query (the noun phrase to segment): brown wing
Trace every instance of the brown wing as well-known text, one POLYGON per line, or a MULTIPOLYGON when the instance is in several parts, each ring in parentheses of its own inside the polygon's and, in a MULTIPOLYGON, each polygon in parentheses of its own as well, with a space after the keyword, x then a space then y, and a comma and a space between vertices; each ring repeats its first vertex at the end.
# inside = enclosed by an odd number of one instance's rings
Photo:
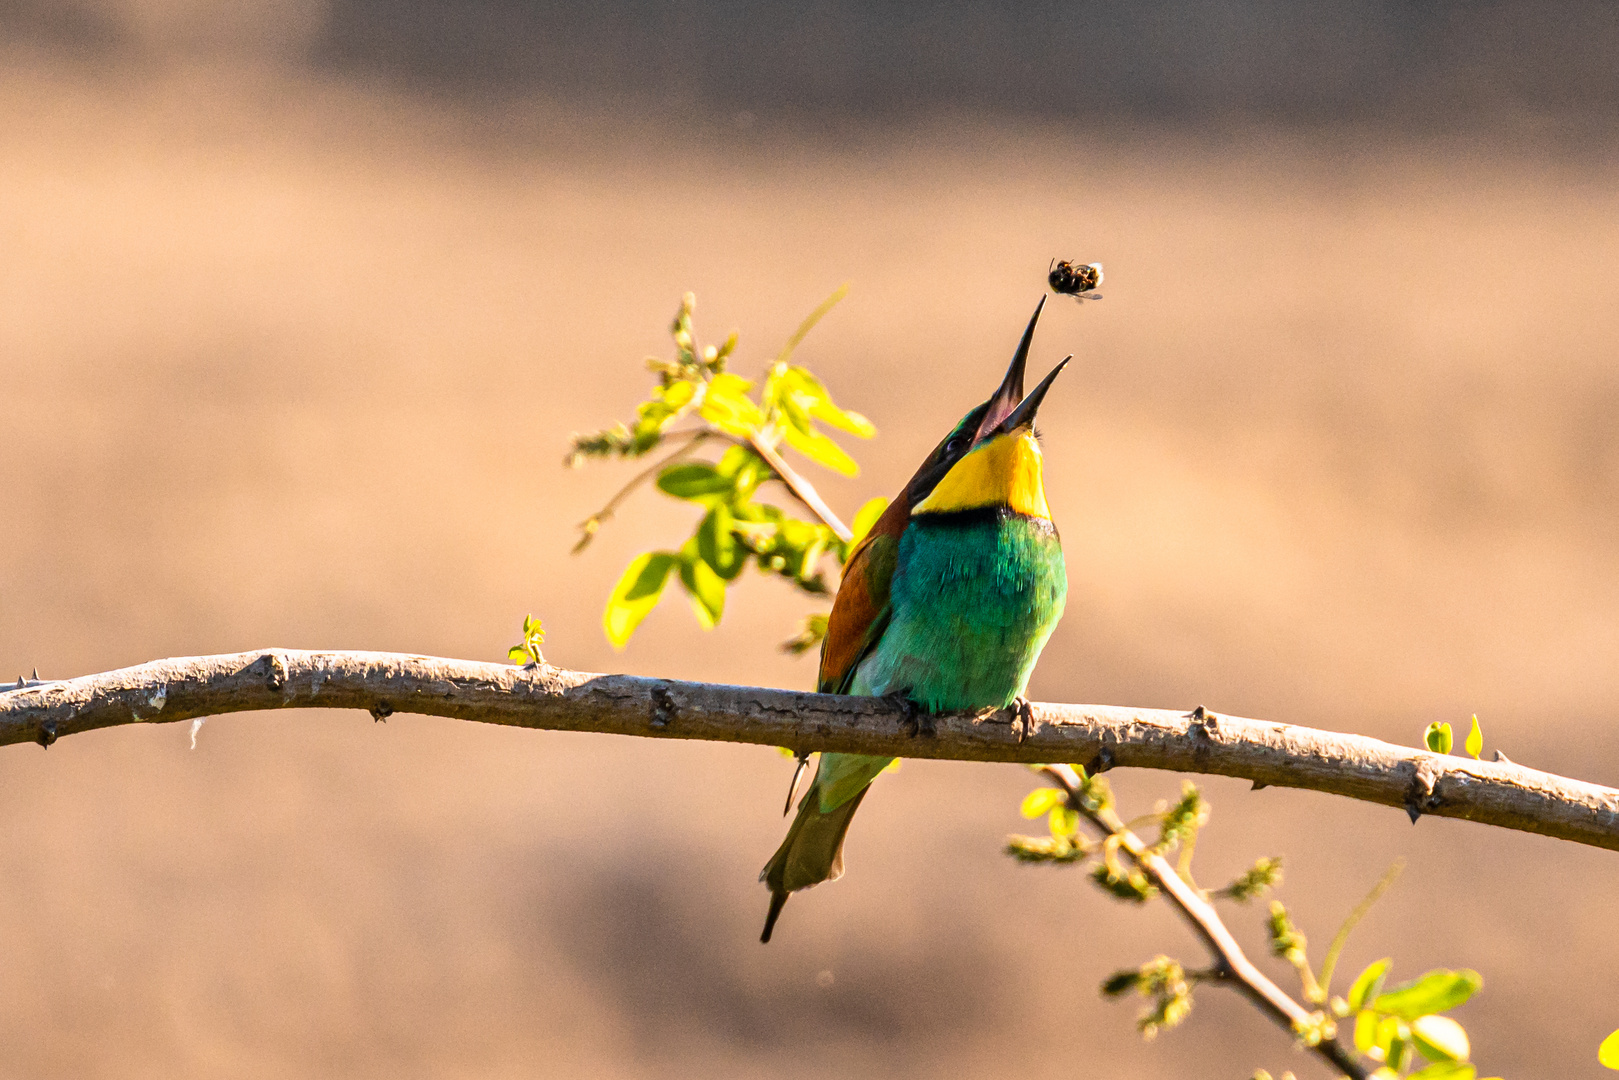
POLYGON ((847 693, 858 663, 877 642, 888 622, 890 586, 897 558, 898 540, 909 520, 909 503, 903 494, 891 504, 852 553, 846 563, 829 618, 827 635, 822 649, 818 688, 822 693, 847 693))

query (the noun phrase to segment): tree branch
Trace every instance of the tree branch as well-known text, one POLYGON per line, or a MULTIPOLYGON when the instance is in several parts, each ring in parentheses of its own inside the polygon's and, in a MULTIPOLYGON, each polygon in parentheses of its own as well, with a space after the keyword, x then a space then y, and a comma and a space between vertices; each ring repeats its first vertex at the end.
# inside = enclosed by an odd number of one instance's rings
POLYGON ((748 443, 771 468, 794 496, 809 509, 845 543, 852 539, 853 534, 824 501, 811 483, 791 468, 778 451, 757 434, 750 434, 747 439, 748 443))
MULTIPOLYGON (((1068 766, 1049 766, 1043 771, 1066 793, 1068 806, 1105 835, 1119 836, 1119 844, 1186 920, 1217 961, 1214 970, 1217 981, 1232 983, 1259 1009, 1295 1037, 1313 1026, 1313 1014, 1266 976, 1247 957, 1213 906, 1161 856, 1150 849, 1110 808, 1086 805, 1078 776, 1068 766)), ((1324 1038, 1308 1048, 1354 1080, 1365 1080, 1370 1072, 1334 1038, 1324 1038)))
POLYGON ((1022 740, 1011 710, 979 718, 966 713, 940 716, 931 735, 908 736, 903 711, 885 700, 700 683, 374 652, 315 652, 268 649, 235 654, 168 659, 101 674, 0 690, 0 744, 50 742, 61 735, 137 722, 169 722, 240 711, 286 708, 360 708, 382 718, 394 712, 420 713, 520 727, 778 745, 805 752, 821 750, 956 760, 1081 763, 1093 772, 1123 766, 1242 777, 1259 785, 1309 789, 1405 809, 1408 814, 1456 817, 1619 851, 1619 791, 1503 762, 1486 762, 1403 747, 1370 738, 1209 713, 1109 706, 1033 704, 1031 731, 1022 740))

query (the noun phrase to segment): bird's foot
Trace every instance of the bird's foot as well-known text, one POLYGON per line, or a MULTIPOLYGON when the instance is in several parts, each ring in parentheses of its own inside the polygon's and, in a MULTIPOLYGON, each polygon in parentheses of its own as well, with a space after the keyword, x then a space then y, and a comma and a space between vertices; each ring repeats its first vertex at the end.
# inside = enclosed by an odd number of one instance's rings
POLYGON ((1015 697, 1010 707, 1012 712, 1011 724, 1017 740, 1020 744, 1036 730, 1031 701, 1020 695, 1015 697))
POLYGON ((901 724, 912 738, 923 736, 933 737, 937 734, 934 716, 925 711, 904 692, 897 692, 886 696, 888 700, 899 708, 902 712, 901 724))

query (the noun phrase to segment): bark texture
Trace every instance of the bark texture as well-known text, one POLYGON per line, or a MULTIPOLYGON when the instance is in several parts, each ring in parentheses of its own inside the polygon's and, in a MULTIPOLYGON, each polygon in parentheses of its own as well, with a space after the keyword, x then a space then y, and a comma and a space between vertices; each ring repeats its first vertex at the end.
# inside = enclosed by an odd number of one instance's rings
POLYGON ((959 760, 1081 764, 1090 769, 1136 767, 1240 777, 1259 785, 1310 789, 1404 809, 1415 820, 1422 814, 1455 817, 1619 851, 1619 791, 1504 762, 1437 754, 1364 737, 1209 712, 1035 703, 1026 737, 1012 713, 941 715, 918 730, 895 704, 876 699, 573 671, 546 665, 528 667, 392 653, 264 649, 235 654, 174 658, 74 679, 0 684, 0 745, 25 742, 48 744, 65 735, 131 723, 164 723, 241 711, 292 708, 359 708, 380 719, 399 711, 529 728, 779 745, 803 752, 832 751, 959 760))

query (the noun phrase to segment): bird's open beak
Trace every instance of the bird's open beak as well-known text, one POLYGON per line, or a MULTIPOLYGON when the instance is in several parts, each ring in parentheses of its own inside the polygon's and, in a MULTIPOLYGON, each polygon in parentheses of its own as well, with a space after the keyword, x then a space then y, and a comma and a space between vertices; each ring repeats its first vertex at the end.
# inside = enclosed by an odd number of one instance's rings
POLYGON ((1039 407, 1050 386, 1071 359, 1072 354, 1062 360, 1000 423, 992 433, 997 435, 1008 433, 1023 427, 1032 426, 1039 407))
POLYGON ((1028 355, 1034 331, 1046 299, 1043 294, 1024 333, 1001 384, 990 400, 989 405, 975 435, 975 442, 998 428, 1007 417, 1015 411, 1024 399, 1024 379, 1028 355))

